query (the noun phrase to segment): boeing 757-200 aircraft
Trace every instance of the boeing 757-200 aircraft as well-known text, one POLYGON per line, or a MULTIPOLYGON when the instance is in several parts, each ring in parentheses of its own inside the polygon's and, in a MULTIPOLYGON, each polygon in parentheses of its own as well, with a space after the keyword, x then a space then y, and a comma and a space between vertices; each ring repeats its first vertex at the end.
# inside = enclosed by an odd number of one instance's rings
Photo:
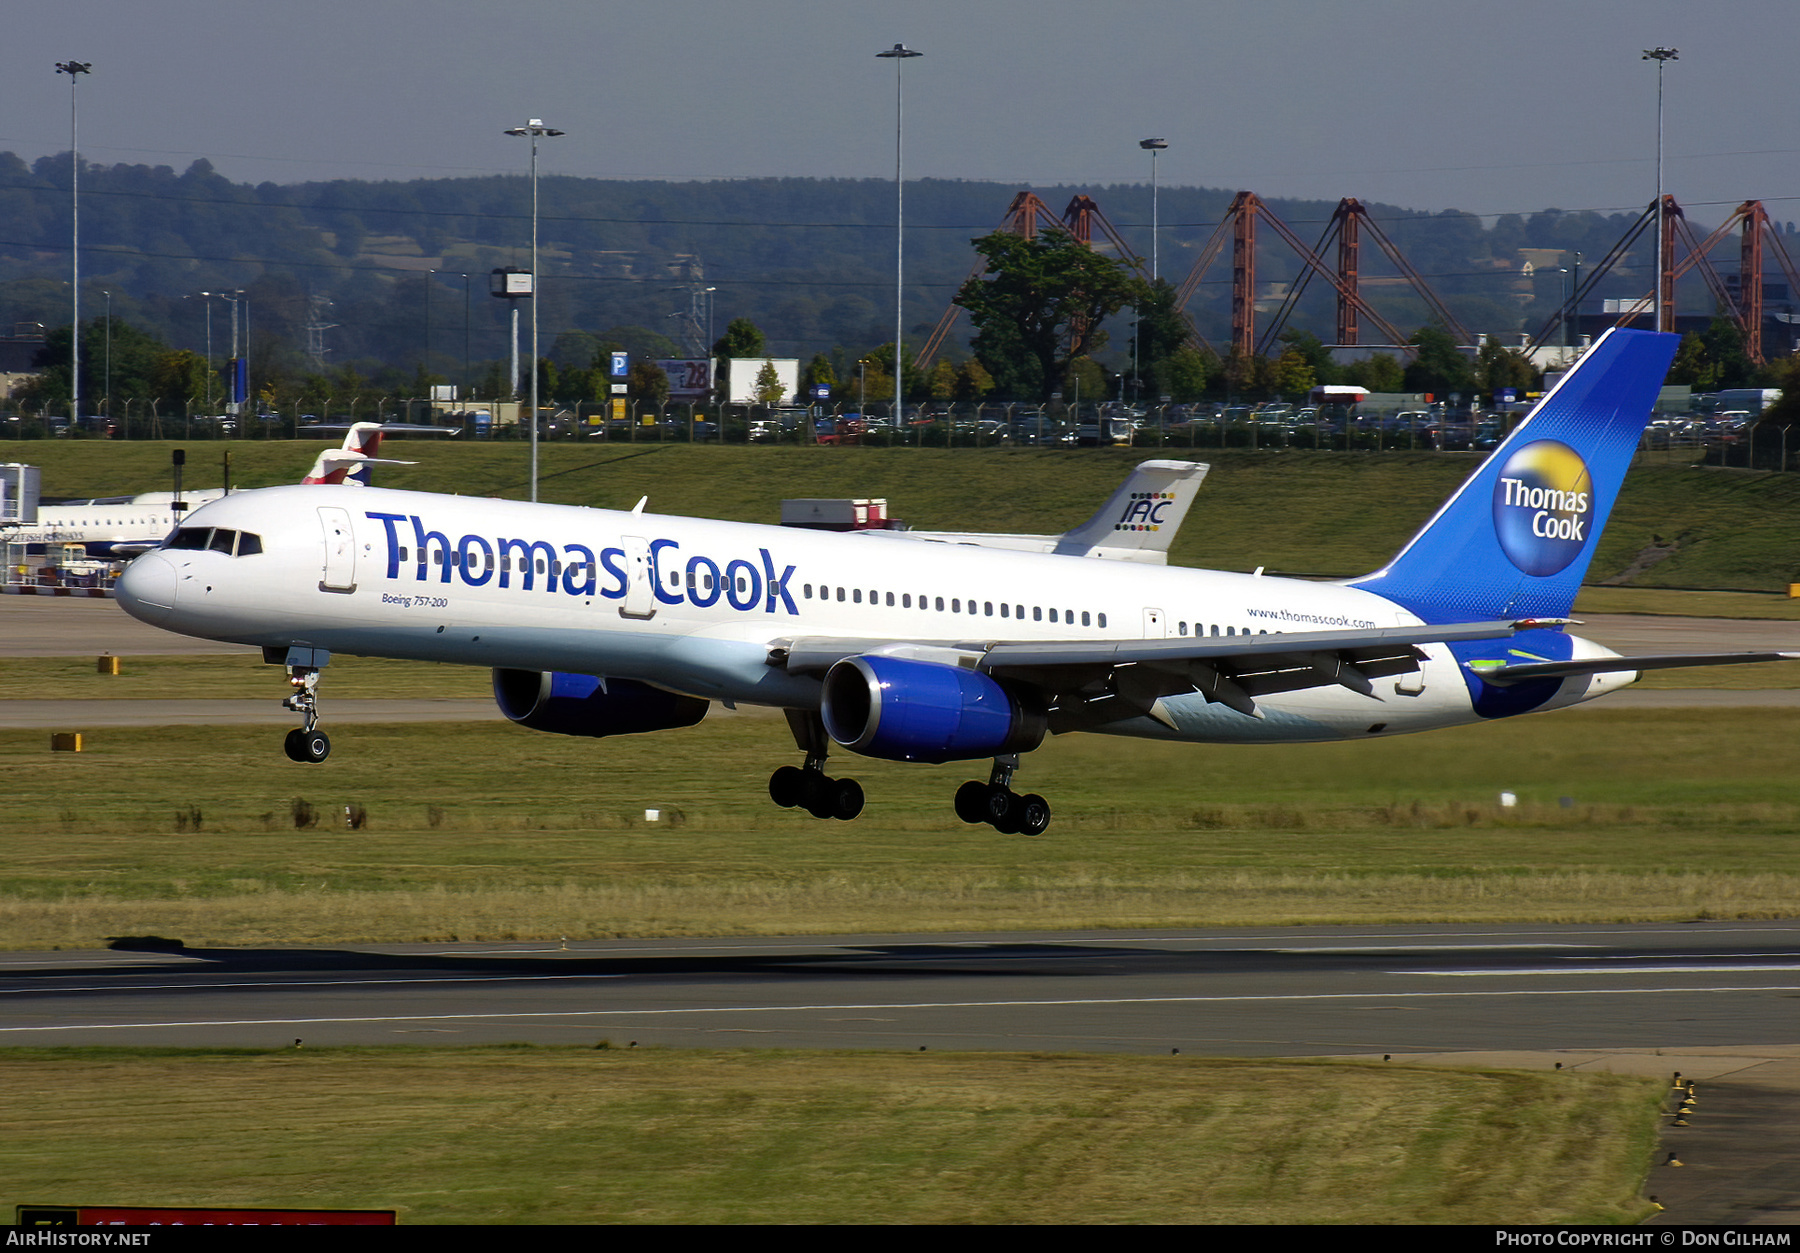
POLYGON ((1359 578, 1329 583, 1171 567, 1131 558, 1132 538, 1156 527, 1171 491, 1134 492, 1065 537, 1010 537, 1010 545, 947 532, 938 543, 874 532, 837 533, 630 512, 324 485, 241 492, 194 511, 162 547, 133 562, 118 584, 119 602, 138 619, 192 636, 262 646, 266 661, 286 666, 303 726, 287 736, 291 758, 323 762, 330 744, 318 725, 315 685, 332 652, 487 666, 503 714, 531 730, 595 737, 693 726, 713 701, 781 708, 805 761, 773 772, 771 798, 822 817, 854 818, 864 804, 860 785, 825 773, 830 748, 900 761, 993 760, 987 780, 964 783, 954 805, 963 820, 1036 835, 1050 823, 1049 804, 1011 788, 1020 757, 1050 734, 1083 731, 1186 741, 1280 743, 1388 736, 1569 706, 1624 686, 1646 668, 1796 657, 1785 653, 1624 658, 1562 629, 1674 351, 1676 336, 1616 329, 1604 336, 1385 568, 1359 578))

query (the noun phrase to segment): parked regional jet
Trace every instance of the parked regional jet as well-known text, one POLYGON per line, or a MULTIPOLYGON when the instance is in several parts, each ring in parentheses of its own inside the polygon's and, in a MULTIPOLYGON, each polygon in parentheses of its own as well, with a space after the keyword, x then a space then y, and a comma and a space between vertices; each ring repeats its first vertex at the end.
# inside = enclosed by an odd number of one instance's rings
MULTIPOLYGON (((987 780, 963 784, 953 806, 963 820, 1036 835, 1050 823, 1049 803, 1010 787, 1020 758, 1048 734, 1082 731, 1198 742, 1296 742, 1388 736, 1568 706, 1626 686, 1644 668, 1800 657, 1798 653, 1623 658, 1562 629, 1673 353, 1677 337, 1618 329, 1604 336, 1395 558, 1373 574, 1332 584, 958 543, 926 543, 663 515, 458 497, 372 488, 288 487, 241 493, 194 512, 161 550, 137 559, 118 583, 119 602, 137 618, 189 635, 262 646, 266 661, 286 666, 301 726, 287 737, 290 758, 317 763, 330 753, 318 720, 315 685, 332 652, 490 666, 502 713, 531 730, 595 737, 693 726, 714 700, 782 708, 805 761, 773 772, 770 797, 822 817, 853 818, 865 799, 858 783, 825 774, 831 746, 882 759, 933 762, 993 758, 987 780)), ((1141 525, 1142 505, 1132 500, 1106 527, 1141 525)))
MULTIPOLYGON (((206 489, 192 492, 152 492, 130 496, 94 499, 40 507, 35 524, 0 531, 0 539, 32 549, 49 544, 83 544, 89 557, 128 559, 159 547, 187 512, 226 496, 225 489, 206 489)), ((377 457, 384 428, 378 423, 357 423, 350 427, 341 448, 323 450, 302 482, 307 484, 348 483, 353 486, 368 484, 370 464, 410 465, 415 463, 377 457)))
POLYGON ((179 499, 172 492, 155 492, 123 497, 100 498, 39 507, 35 523, 0 529, 0 540, 39 552, 47 545, 82 544, 89 557, 124 560, 155 549, 174 529, 185 512, 226 495, 222 488, 183 493, 179 499))

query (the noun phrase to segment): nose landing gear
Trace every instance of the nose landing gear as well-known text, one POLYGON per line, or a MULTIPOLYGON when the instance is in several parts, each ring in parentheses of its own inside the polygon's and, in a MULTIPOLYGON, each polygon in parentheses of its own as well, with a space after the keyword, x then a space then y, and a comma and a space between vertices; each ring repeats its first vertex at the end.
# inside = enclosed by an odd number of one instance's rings
POLYGON ((318 765, 327 759, 331 751, 329 737, 317 727, 318 718, 316 689, 320 675, 320 669, 328 655, 321 650, 288 650, 288 681, 293 690, 282 702, 283 708, 302 714, 303 726, 287 733, 284 742, 284 751, 292 761, 318 765), (306 654, 318 664, 297 664, 293 654, 306 654))

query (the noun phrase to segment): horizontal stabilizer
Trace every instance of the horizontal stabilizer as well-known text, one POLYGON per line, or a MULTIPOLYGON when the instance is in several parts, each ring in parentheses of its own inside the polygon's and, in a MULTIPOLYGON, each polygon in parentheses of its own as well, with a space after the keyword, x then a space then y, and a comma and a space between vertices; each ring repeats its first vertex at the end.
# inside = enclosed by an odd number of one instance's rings
POLYGON ((1757 663, 1800 659, 1800 652, 1749 652, 1749 653, 1622 656, 1514 664, 1472 662, 1468 667, 1486 683, 1495 686, 1506 686, 1535 679, 1556 678, 1662 669, 1757 663))

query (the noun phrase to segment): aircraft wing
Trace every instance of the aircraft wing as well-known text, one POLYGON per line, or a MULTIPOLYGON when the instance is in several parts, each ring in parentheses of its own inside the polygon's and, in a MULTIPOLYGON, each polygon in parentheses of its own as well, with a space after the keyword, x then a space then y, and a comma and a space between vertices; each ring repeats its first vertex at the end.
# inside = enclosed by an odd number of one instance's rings
POLYGON ((1660 669, 1759 663, 1784 660, 1800 660, 1800 652, 1777 651, 1718 654, 1676 654, 1629 656, 1529 663, 1479 662, 1468 663, 1471 670, 1487 683, 1498 686, 1506 686, 1536 679, 1660 669))
POLYGON ((1039 690, 1049 708, 1052 728, 1060 733, 1145 714, 1154 715, 1160 698, 1194 691, 1247 715, 1259 717, 1255 697, 1335 684, 1372 697, 1374 679, 1418 671, 1422 644, 1508 638, 1519 631, 1557 624, 1535 620, 1466 623, 1217 637, 1040 642, 965 641, 941 643, 818 638, 777 641, 769 661, 796 673, 823 672, 844 658, 879 653, 972 668, 1039 690))

